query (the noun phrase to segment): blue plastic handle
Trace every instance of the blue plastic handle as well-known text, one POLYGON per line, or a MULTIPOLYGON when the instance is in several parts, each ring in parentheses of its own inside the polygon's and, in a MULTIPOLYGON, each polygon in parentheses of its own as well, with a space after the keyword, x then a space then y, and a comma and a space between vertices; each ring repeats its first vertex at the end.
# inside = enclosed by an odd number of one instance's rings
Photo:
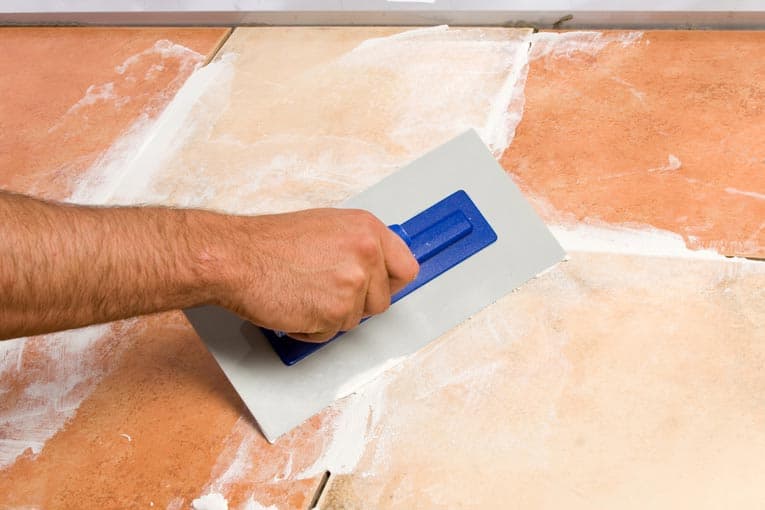
MULTIPOLYGON (((489 224, 464 190, 459 190, 402 224, 391 225, 388 227, 405 242, 420 265, 418 276, 403 289, 391 297, 391 304, 395 303, 417 289, 494 242, 497 238, 496 234, 489 224)), ((299 341, 288 337, 283 333, 265 329, 261 329, 285 365, 292 365, 341 336, 342 332, 326 343, 312 343, 299 341)))

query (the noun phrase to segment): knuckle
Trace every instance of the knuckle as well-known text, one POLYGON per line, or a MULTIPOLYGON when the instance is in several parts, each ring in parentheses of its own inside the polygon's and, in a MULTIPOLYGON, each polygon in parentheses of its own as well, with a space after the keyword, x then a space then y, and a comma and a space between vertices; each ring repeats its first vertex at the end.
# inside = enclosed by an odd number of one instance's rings
POLYGON ((352 300, 355 295, 365 287, 367 279, 367 272, 361 267, 357 266, 356 268, 346 270, 343 276, 344 284, 352 290, 352 294, 348 296, 348 300, 352 300))
POLYGON ((378 227, 379 221, 371 212, 364 210, 358 209, 360 210, 356 210, 356 221, 360 224, 369 227, 378 227))
POLYGON ((357 254, 365 261, 373 261, 379 257, 379 245, 377 239, 368 234, 363 234, 358 237, 355 242, 357 254))
POLYGON ((322 326, 322 330, 336 325, 343 322, 345 318, 345 312, 344 308, 339 305, 333 305, 335 306, 328 307, 324 314, 324 319, 322 326))
POLYGON ((361 232, 376 234, 382 225, 379 219, 371 213, 360 209, 355 216, 354 223, 361 232))

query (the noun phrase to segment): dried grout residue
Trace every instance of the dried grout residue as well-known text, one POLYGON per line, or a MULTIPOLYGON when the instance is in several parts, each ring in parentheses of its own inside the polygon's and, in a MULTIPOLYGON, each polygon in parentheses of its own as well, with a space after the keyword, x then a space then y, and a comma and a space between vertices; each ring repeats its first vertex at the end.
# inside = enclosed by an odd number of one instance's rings
MULTIPOLYGON (((39 453, 44 445, 75 412, 80 403, 104 375, 109 368, 96 366, 113 330, 110 325, 100 325, 74 331, 0 342, 0 394, 4 394, 6 401, 14 405, 0 409, 0 468, 11 465, 18 456, 28 450, 33 454, 39 453), (44 371, 34 370, 24 362, 25 357, 34 358, 36 366, 44 366, 44 371)), ((142 79, 151 79, 148 73, 164 70, 156 68, 168 59, 181 68, 173 80, 183 80, 203 60, 200 54, 167 40, 159 40, 150 49, 130 57, 114 69, 125 81, 117 85, 113 82, 89 86, 84 96, 68 109, 64 116, 50 128, 50 133, 59 129, 71 130, 70 122, 80 122, 80 116, 88 114, 87 109, 108 101, 118 108, 129 101, 141 99, 131 95, 129 84, 141 78, 134 73, 147 73, 142 79), (161 59, 147 70, 144 58, 158 55, 161 59)), ((76 203, 109 204, 109 194, 91 180, 81 181, 69 200, 76 203)), ((100 176, 99 185, 115 177, 102 167, 103 160, 98 160, 89 172, 100 176)), ((143 123, 151 117, 151 103, 137 121, 143 123)), ((169 86, 172 90, 180 86, 172 80, 169 86)))
MULTIPOLYGON (((222 84, 231 72, 230 62, 234 57, 229 55, 200 69, 189 77, 172 100, 156 118, 144 114, 106 151, 82 177, 69 200, 75 203, 114 203, 127 204, 146 202, 146 197, 141 196, 142 186, 151 180, 151 175, 176 151, 184 140, 187 121, 191 110, 213 83, 222 84)), ((200 205, 198 198, 175 205, 187 206, 200 205)))
MULTIPOLYGON (((161 41, 117 64, 109 77, 87 85, 49 129, 49 137, 83 129, 78 120, 106 108, 124 114, 138 103, 128 84, 145 82, 173 67, 177 73, 165 90, 170 92, 191 73, 169 103, 161 93, 140 109, 107 151, 97 150, 76 161, 88 171, 57 170, 70 176, 66 196, 50 195, 77 203, 106 204, 157 203, 215 208, 240 213, 256 213, 334 204, 370 185, 425 152, 469 128, 475 128, 497 154, 503 153, 521 116, 530 30, 437 28, 420 30, 380 29, 315 31, 315 53, 305 54, 304 30, 280 29, 280 52, 269 51, 269 31, 236 31, 218 58, 201 68, 202 56, 178 44, 161 41), (370 31, 379 35, 368 43, 370 31), (462 72, 454 73, 456 61, 462 72)), ((294 506, 302 494, 312 495, 314 478, 328 469, 341 474, 351 472, 361 459, 383 409, 384 386, 371 385, 368 391, 347 397, 305 425, 273 446, 268 446, 249 421, 240 421, 233 429, 210 476, 210 483, 194 498, 182 493, 170 502, 171 507, 214 505, 249 509, 294 506)), ((39 452, 46 438, 64 424, 62 420, 34 437, 17 434, 21 442, 6 445, 8 462, 27 448, 39 452)), ((96 353, 99 345, 107 346, 114 333, 108 330, 84 351, 96 353)), ((76 387, 84 398, 98 379, 97 372, 76 387)), ((134 431, 114 430, 114 436, 133 446, 134 431)), ((70 399, 59 417, 64 420, 76 411, 77 403, 70 399)), ((8 342, 3 366, 20 356, 8 342)), ((53 347, 49 339, 38 339, 31 343, 53 347)), ((2 387, 4 399, 18 389, 2 387)), ((58 364, 63 373, 71 373, 71 367, 58 364)), ((86 354, 77 361, 88 363, 86 354)))
POLYGON ((53 35, 50 28, 31 28, 27 30, 9 30, 0 35, 0 41, 7 50, 0 62, 0 91, 14 98, 3 107, 4 128, 0 141, 0 187, 60 200, 69 198, 79 176, 95 164, 101 154, 138 119, 154 119, 187 78, 204 61, 207 45, 213 46, 224 30, 105 29, 59 30, 53 35), (79 56, 79 47, 92 47, 85 61, 79 56), (24 61, 23 73, 13 68, 24 61))
MULTIPOLYGON (((762 33, 622 32, 624 31, 534 33, 525 92, 525 110, 513 141, 500 161, 538 208, 547 223, 559 225, 576 245, 586 245, 592 231, 604 228, 599 243, 612 236, 608 230, 645 231, 645 250, 638 244, 631 244, 637 254, 650 252, 657 231, 682 237, 672 256, 688 256, 690 251, 713 252, 723 256, 765 258, 765 161, 761 127, 765 122, 762 46, 762 33), (585 237, 579 241, 573 239, 579 230, 585 237)), ((622 251, 617 242, 613 251, 622 251)))
POLYGON ((594 56, 611 44, 616 44, 624 48, 639 42, 643 36, 643 32, 636 31, 627 32, 573 31, 571 32, 540 32, 533 34, 530 55, 532 60, 550 57, 557 59, 583 55, 594 56))
POLYGON ((140 104, 149 101, 139 116, 146 117, 154 115, 159 106, 169 101, 188 76, 202 64, 204 56, 184 46, 162 38, 149 48, 139 53, 130 56, 114 68, 113 80, 103 83, 89 85, 80 99, 70 107, 60 119, 47 130, 50 134, 62 129, 71 132, 72 123, 81 121, 83 116, 95 113, 100 109, 106 107, 119 111, 130 102, 140 104), (177 71, 172 75, 165 90, 153 91, 153 97, 146 97, 150 94, 135 94, 139 84, 156 81, 160 75, 173 67, 177 71))
MULTIPOLYGON (((240 213, 258 213, 334 204, 370 185, 426 151, 473 127, 498 155, 504 151, 521 116, 531 31, 498 29, 457 29, 439 27, 404 31, 379 28, 380 36, 370 40, 363 30, 348 38, 348 32, 323 30, 313 43, 319 54, 311 61, 302 61, 304 52, 286 50, 301 47, 306 30, 285 30, 280 36, 281 58, 270 52, 263 31, 235 32, 219 58, 195 73, 154 126, 148 126, 143 137, 127 144, 138 150, 114 152, 111 163, 125 179, 111 189, 114 202, 149 202, 210 207, 240 213), (462 72, 455 73, 455 57, 462 72)), ((304 437, 297 448, 300 429, 266 450, 258 431, 246 420, 233 429, 207 484, 197 496, 219 503, 222 496, 229 508, 245 508, 249 504, 283 506, 267 489, 301 480, 309 484, 327 470, 337 474, 351 473, 363 457, 384 411, 385 383, 380 378, 319 415, 322 425, 309 441, 304 437)))
POLYGON ((764 384, 761 369, 765 346, 756 340, 765 336, 765 265, 608 254, 572 253, 570 260, 526 284, 522 291, 508 295, 442 337, 385 378, 386 411, 369 436, 367 449, 350 476, 340 476, 329 487, 326 499, 340 501, 350 509, 374 500, 379 508, 434 507, 493 508, 505 504, 509 493, 521 507, 610 507, 645 494, 646 482, 659 491, 658 501, 686 499, 699 480, 709 480, 708 491, 692 500, 704 507, 710 497, 726 502, 731 486, 749 487, 741 481, 763 448, 763 432, 752 432, 751 423, 765 419, 760 402, 764 384), (732 455, 724 470, 707 468, 722 450, 732 455), (670 475, 682 471, 691 478, 685 483, 670 475))
POLYGON ((615 226, 591 221, 586 223, 554 225, 550 227, 554 235, 564 249, 569 252, 618 253, 628 255, 634 255, 654 257, 672 257, 726 261, 730 260, 712 250, 691 250, 686 246, 682 237, 671 232, 658 230, 649 226, 615 226))
MULTIPOLYGON (((286 52, 279 58, 268 50, 267 31, 234 33, 218 59, 196 71, 155 123, 136 126, 99 164, 100 171, 89 172, 85 182, 103 183, 117 203, 156 202, 173 205, 201 206, 241 213, 263 213, 335 204, 373 184, 396 169, 469 128, 475 128, 498 156, 505 150, 521 117, 531 31, 527 30, 487 29, 453 29, 446 26, 412 30, 376 29, 354 32, 326 29, 314 42, 317 54, 307 61, 303 51, 286 52), (370 39, 364 32, 381 32, 380 37, 370 39), (456 62, 462 72, 454 73, 456 62)), ((307 29, 283 31, 284 47, 298 46, 307 29)))
MULTIPOLYGON (((238 213, 266 213, 339 203, 470 127, 477 130, 569 251, 572 258, 482 312, 418 354, 338 402, 270 446, 247 416, 216 431, 226 438, 208 448, 217 459, 190 488, 172 494, 167 509, 243 510, 305 508, 321 475, 329 469, 361 502, 378 501, 381 507, 470 506, 510 492, 519 506, 560 506, 588 495, 643 482, 657 469, 665 480, 688 465, 708 466, 726 443, 721 442, 697 459, 699 439, 723 437, 738 450, 746 421, 722 420, 695 435, 693 413, 699 409, 719 410, 719 416, 739 416, 729 403, 761 394, 759 346, 750 339, 762 337, 762 266, 737 260, 720 263, 720 254, 760 254, 765 233, 761 150, 752 143, 765 121, 757 109, 759 61, 753 35, 729 34, 711 46, 697 33, 681 34, 694 42, 694 69, 677 57, 690 47, 679 36, 634 32, 532 33, 528 30, 440 27, 421 29, 379 28, 293 28, 236 30, 218 57, 202 68, 194 54, 164 43, 117 68, 116 76, 83 88, 69 115, 78 116, 100 105, 129 109, 116 80, 133 72, 135 79, 162 72, 157 62, 135 67, 146 58, 164 57, 194 71, 172 100, 132 122, 110 149, 87 160, 89 168, 73 185, 70 201, 90 203, 151 203, 212 208, 238 213), (677 430, 687 450, 675 451, 657 430, 677 430), (687 392, 699 374, 705 392, 687 392), (726 46, 747 56, 743 65, 730 55, 726 46), (731 101, 731 83, 748 91, 731 101), (678 463, 663 452, 698 462, 678 463), (602 465, 624 475, 613 480, 602 465), (746 121, 725 116, 730 107, 746 121), (698 367, 715 362, 708 374, 698 367)), ((43 345, 61 349, 62 343, 31 340, 7 343, 0 356, 3 401, 23 402, 30 415, 0 415, 0 431, 14 430, 0 450, 0 462, 37 452, 64 422, 55 421, 25 436, 21 428, 50 414, 65 420, 115 359, 110 350, 80 382, 66 379, 70 364, 57 365, 53 349, 42 356, 65 374, 44 368, 63 393, 54 395, 46 385, 6 384, 24 375, 16 365, 43 345)), ((124 448, 138 448, 143 439, 133 427, 108 431, 124 448)), ((93 330, 81 343, 104 347, 114 332, 93 330)), ((752 473, 730 469, 744 479, 752 473)))
MULTIPOLYGON (((99 158, 131 123, 150 123, 203 60, 206 46, 213 47, 225 30, 211 29, 88 29, 29 28, 4 30, 0 36, 5 52, 1 64, 0 93, 13 89, 13 100, 3 106, 5 128, 0 136, 0 187, 47 198, 103 204, 109 203, 109 195, 93 183, 79 180, 86 170, 109 181, 108 172, 102 172, 99 158), (91 47, 85 63, 82 58, 81 47, 91 47)), ((0 341, 0 470, 10 470, 38 459, 47 442, 76 417, 80 405, 113 370, 131 343, 132 335, 141 329, 140 321, 130 320, 40 336, 0 341)), ((133 436, 118 430, 108 432, 126 443, 133 443, 133 436)), ((27 468, 22 468, 22 478, 37 484, 27 468)), ((47 496, 38 488, 32 491, 36 502, 47 496)), ((24 491, 20 483, 16 498, 23 497, 24 491)), ((55 490, 50 480, 48 495, 55 490)))
POLYGON ((362 389, 341 400, 308 422, 302 429, 295 430, 272 445, 268 444, 249 418, 240 418, 231 431, 210 474, 210 480, 193 502, 192 507, 201 510, 235 509, 240 510, 289 508, 295 504, 294 494, 288 502, 284 495, 274 496, 274 488, 281 488, 281 492, 294 492, 296 487, 305 492, 306 498, 323 473, 328 470, 335 474, 351 474, 362 458, 378 424, 384 415, 386 380, 383 376, 362 389))
POLYGON ((149 48, 139 53, 130 56, 114 68, 113 80, 105 83, 89 85, 81 99, 71 106, 61 118, 49 129, 49 133, 62 129, 72 128, 69 123, 78 121, 81 115, 88 115, 99 107, 110 106, 117 110, 130 102, 142 103, 146 99, 135 93, 136 84, 155 81, 161 73, 175 67, 176 71, 171 77, 165 90, 154 91, 155 97, 151 97, 141 116, 153 115, 158 107, 171 99, 174 92, 179 89, 188 76, 202 64, 204 56, 184 46, 162 38, 149 48))
POLYGON ((20 455, 37 455, 46 443, 76 412, 80 404, 107 373, 125 346, 109 346, 111 335, 130 326, 129 321, 118 326, 100 325, 67 332, 0 342, 0 391, 4 404, 0 409, 0 469, 10 466, 20 455))
MULTIPOLYGON (((326 29, 311 36, 312 29, 280 29, 279 52, 272 51, 273 39, 268 30, 235 32, 219 57, 206 67, 198 69, 156 121, 139 125, 112 148, 88 180, 115 203, 157 202, 172 205, 207 207, 239 213, 261 213, 335 204, 374 183, 416 157, 469 128, 475 128, 537 204, 547 204, 554 213, 547 221, 569 218, 543 193, 530 188, 527 181, 536 175, 536 168, 506 164, 527 119, 528 79, 533 77, 533 66, 550 61, 563 66, 572 59, 580 63, 647 44, 645 34, 581 32, 570 35, 532 34, 528 30, 432 28, 411 30, 369 29, 360 32, 326 29), (312 37, 312 52, 303 51, 305 38, 312 37)), ((390 372, 316 417, 302 437, 300 429, 268 448, 250 422, 240 421, 231 432, 207 484, 196 496, 196 505, 215 504, 234 509, 285 504, 270 488, 310 480, 327 470, 342 476, 359 468, 372 472, 383 470, 397 443, 387 431, 406 421, 420 424, 413 408, 400 410, 400 422, 383 418, 387 398, 403 399, 390 372)), ((444 359, 441 373, 423 374, 413 398, 422 403, 434 395, 448 399, 455 408, 480 404, 492 391, 490 385, 506 367, 471 352, 460 351, 471 366, 453 372, 453 358, 444 359)), ((642 231, 602 235, 579 229, 587 224, 576 218, 558 230, 570 250, 618 251, 620 246, 662 256, 685 250, 671 234, 646 252, 642 231)), ((492 319, 469 322, 453 335, 491 343, 499 350, 516 329, 535 331, 543 322, 506 321, 502 306, 487 312, 492 319)), ((504 442, 509 451, 527 444, 528 458, 543 466, 546 454, 535 447, 544 443, 556 421, 555 406, 541 403, 533 407, 539 428, 520 428, 504 442)), ((559 331, 527 376, 553 394, 561 391, 562 375, 572 369, 559 351, 568 339, 559 331), (537 372, 546 366, 555 368, 541 381, 537 372)), ((688 163, 684 152, 673 146, 650 158, 644 166, 647 173, 665 178, 682 174, 688 163)), ((633 76, 614 81, 609 84, 637 102, 652 100, 633 76)), ((555 157, 556 147, 536 152, 555 157)), ((549 281, 549 273, 537 280, 549 281)))

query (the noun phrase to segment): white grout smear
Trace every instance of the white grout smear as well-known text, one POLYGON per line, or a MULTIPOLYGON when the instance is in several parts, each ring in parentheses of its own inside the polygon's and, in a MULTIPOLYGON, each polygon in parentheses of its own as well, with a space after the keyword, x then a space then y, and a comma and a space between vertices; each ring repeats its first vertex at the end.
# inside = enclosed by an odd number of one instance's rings
MULTIPOLYGON (((331 429, 324 445, 320 448, 321 454, 316 458, 301 459, 295 462, 307 461, 312 463, 293 474, 293 456, 300 453, 274 450, 274 459, 261 459, 257 465, 253 463, 255 442, 262 440, 258 431, 253 428, 248 418, 241 417, 231 430, 212 470, 210 480, 201 491, 202 496, 195 501, 200 510, 207 509, 228 508, 221 505, 228 502, 225 495, 233 485, 248 479, 254 482, 273 484, 288 479, 298 480, 317 477, 328 470, 335 474, 348 474, 355 469, 366 449, 366 445, 384 411, 384 402, 386 383, 384 379, 378 378, 356 393, 334 404, 331 412, 336 413, 330 421, 331 429), (211 507, 207 504, 219 505, 211 507)), ((247 502, 241 506, 242 510, 276 508, 265 506, 255 499, 255 495, 251 494, 247 502)))
POLYGON ((264 506, 250 497, 241 508, 241 510, 280 510, 274 505, 264 506))
MULTIPOLYGON (((141 63, 145 57, 153 58, 159 56, 163 62, 168 58, 178 62, 179 66, 179 72, 171 82, 171 86, 179 80, 183 80, 189 74, 203 63, 204 56, 186 47, 164 39, 156 42, 152 47, 137 54, 132 55, 115 68, 117 75, 116 79, 121 81, 116 84, 116 88, 125 83, 134 83, 139 80, 146 81, 152 80, 158 71, 164 70, 165 64, 153 64, 147 72, 141 77, 134 75, 130 72, 133 67, 141 63)), ((69 116, 76 113, 83 108, 100 102, 111 101, 118 109, 132 99, 128 96, 120 97, 115 90, 115 81, 111 81, 101 84, 92 84, 86 90, 82 98, 70 107, 64 114, 48 131, 53 132, 60 128, 69 116)))
POLYGON ((510 61, 510 69, 504 84, 492 101, 489 109, 485 125, 477 130, 482 139, 489 147, 498 159, 514 138, 516 129, 522 118, 525 101, 525 86, 529 65, 529 53, 533 33, 528 36, 517 43, 510 61))
MULTIPOLYGON (((94 346, 112 332, 112 325, 106 324, 31 338, 22 338, 0 342, 0 385, 10 383, 12 379, 21 379, 24 368, 23 360, 26 349, 32 349, 37 365, 46 365, 46 377, 26 385, 12 407, 0 406, 0 469, 10 466, 25 450, 38 455, 48 440, 76 413, 78 407, 109 370, 101 369, 94 346)), ((112 181, 116 177, 125 177, 110 157, 101 157, 91 168, 67 201, 95 204, 109 204, 117 183, 112 181)), ((173 59, 179 63, 181 69, 174 81, 185 79, 186 74, 203 63, 204 56, 190 49, 167 40, 159 40, 150 48, 127 59, 114 70, 126 80, 132 80, 131 69, 146 56, 158 55, 163 59, 173 59)), ((126 136, 121 137, 105 154, 113 156, 119 151, 122 160, 127 159, 145 142, 147 133, 151 133, 155 123, 149 121, 149 112, 145 111, 126 136)), ((64 118, 82 108, 103 101, 125 101, 115 93, 115 81, 89 86, 82 98, 77 101, 51 129, 55 129, 62 124, 64 118)), ((124 345, 120 344, 109 354, 116 357, 124 345)), ((0 395, 10 392, 12 388, 0 386, 0 395)), ((129 325, 134 321, 122 321, 122 325, 129 325)), ((130 441, 130 436, 123 434, 130 441)))
POLYGON ((418 40, 425 36, 435 36, 446 33, 450 29, 448 25, 439 25, 427 27, 419 28, 408 30, 392 35, 366 39, 354 48, 351 52, 357 52, 372 49, 376 46, 381 45, 385 46, 392 42, 404 40, 418 40))
POLYGON ((641 102, 645 102, 646 93, 637 89, 634 85, 623 79, 618 77, 611 77, 611 80, 619 84, 624 86, 633 96, 641 102))
POLYGON ((732 187, 728 187, 724 189, 727 193, 745 196, 756 199, 761 200, 765 200, 765 193, 759 193, 757 192, 740 190, 732 187))
POLYGON ((184 507, 185 499, 184 499, 180 497, 176 497, 169 502, 166 508, 166 510, 182 510, 184 507))
POLYGON ((648 172, 669 172, 677 170, 681 168, 682 164, 679 158, 672 154, 668 154, 668 161, 666 165, 654 168, 649 169, 648 172))
POLYGON ((66 114, 74 113, 85 106, 89 106, 101 101, 106 101, 115 98, 114 86, 114 82, 108 82, 100 85, 91 85, 87 88, 84 96, 76 103, 67 110, 66 114))
MULTIPOLYGON (((241 480, 252 466, 250 458, 251 449, 254 441, 254 434, 249 434, 244 437, 237 448, 233 461, 227 466, 223 472, 209 487, 211 491, 221 491, 231 484, 241 480)), ((242 417, 238 422, 243 422, 242 417)))
POLYGON ((574 225, 560 225, 550 226, 550 230, 566 252, 583 252, 610 253, 657 257, 667 257, 706 260, 747 262, 741 259, 726 257, 713 250, 693 250, 688 248, 683 238, 676 233, 647 226, 632 227, 618 226, 602 223, 586 223, 582 222, 574 225))
POLYGON ((162 163, 181 147, 185 139, 183 133, 190 114, 195 104, 211 85, 229 79, 232 72, 233 55, 224 55, 221 59, 194 72, 179 90, 174 98, 156 120, 151 121, 146 113, 133 124, 127 134, 118 139, 80 180, 69 201, 82 204, 101 204, 116 201, 126 205, 146 199, 141 192, 162 163))
POLYGON ((634 44, 641 40, 644 32, 630 32, 606 33, 591 31, 574 31, 572 32, 538 32, 532 36, 533 42, 531 53, 532 60, 548 57, 557 58, 570 58, 578 53, 593 55, 597 54, 607 46, 613 43, 626 47, 634 44))
POLYGON ((409 356, 402 356, 389 359, 382 362, 378 365, 358 374, 351 379, 345 382, 338 390, 334 399, 340 399, 360 390, 367 384, 389 369, 401 363, 401 362, 409 356))
POLYGON ((446 140, 470 128, 474 128, 498 157, 507 147, 521 118, 523 106, 522 98, 528 66, 531 31, 508 32, 502 37, 498 37, 496 32, 478 32, 476 28, 467 30, 444 25, 406 31, 394 35, 366 40, 339 59, 339 64, 353 66, 361 71, 388 69, 403 85, 396 98, 398 104, 392 105, 399 122, 388 135, 400 146, 414 149, 425 134, 430 134, 431 139, 446 140), (457 73, 445 60, 448 56, 457 60, 463 68, 457 73))
MULTIPOLYGON (((56 433, 74 414, 82 401, 104 374, 97 362, 88 352, 92 345, 109 333, 111 328, 108 324, 32 338, 22 338, 0 342, 0 384, 8 384, 14 379, 23 377, 24 366, 22 362, 25 349, 33 347, 34 356, 39 358, 38 363, 46 363, 45 378, 27 385, 11 406, 0 406, 0 469, 11 465, 17 457, 27 450, 36 455, 41 451, 46 441, 56 433)), ((0 388, 1 392, 8 392, 11 388, 0 388)))
POLYGON ((128 74, 131 67, 139 63, 143 57, 159 56, 163 59, 177 59, 181 64, 181 71, 190 71, 189 67, 196 67, 202 64, 204 60, 204 56, 189 48, 166 39, 160 39, 152 47, 128 58, 121 64, 115 67, 115 71, 120 75, 128 74))
POLYGON ((193 500, 191 505, 194 510, 228 510, 229 508, 228 503, 225 497, 218 493, 212 492, 193 500))
POLYGON ((235 424, 228 436, 221 452, 211 472, 211 480, 202 491, 204 495, 194 500, 192 507, 196 510, 209 510, 228 509, 228 501, 223 495, 229 486, 244 479, 253 467, 252 460, 252 447, 256 439, 257 432, 253 430, 247 418, 240 417, 235 424))
POLYGON ((316 477, 329 470, 332 474, 347 474, 352 472, 358 464, 366 449, 367 442, 384 411, 385 395, 387 384, 384 377, 379 377, 345 399, 337 402, 333 406, 339 413, 332 422, 332 438, 314 463, 297 474, 294 479, 303 479, 316 477))

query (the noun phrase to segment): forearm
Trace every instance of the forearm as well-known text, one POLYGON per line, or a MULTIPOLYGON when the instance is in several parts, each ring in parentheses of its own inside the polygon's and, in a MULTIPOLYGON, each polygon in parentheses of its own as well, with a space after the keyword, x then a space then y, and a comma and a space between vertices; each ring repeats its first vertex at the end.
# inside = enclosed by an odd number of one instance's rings
POLYGON ((380 313, 390 305, 390 297, 415 278, 419 266, 406 245, 376 217, 365 211, 342 209, 319 209, 264 216, 232 216, 205 211, 147 207, 98 208, 51 203, 0 191, 0 339, 31 335, 168 310, 207 304, 224 306, 257 325, 285 331, 303 340, 323 341, 358 324, 363 317, 380 313))
POLYGON ((150 207, 98 208, 49 203, 0 191, 0 338, 10 338, 53 331, 212 302, 220 292, 221 278, 213 269, 218 262, 214 242, 219 215, 202 211, 150 207))

